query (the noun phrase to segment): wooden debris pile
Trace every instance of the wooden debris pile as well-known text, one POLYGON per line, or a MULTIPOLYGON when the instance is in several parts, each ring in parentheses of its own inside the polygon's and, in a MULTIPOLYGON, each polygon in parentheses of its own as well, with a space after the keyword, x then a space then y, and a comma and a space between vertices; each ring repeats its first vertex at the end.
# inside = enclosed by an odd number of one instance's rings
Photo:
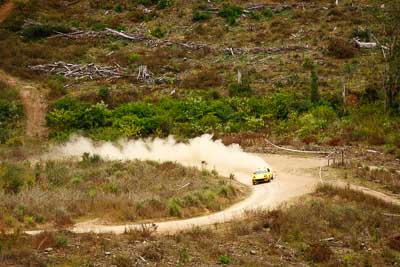
POLYGON ((116 79, 120 78, 124 76, 123 69, 119 66, 107 66, 97 65, 93 63, 88 64, 84 65, 66 63, 61 61, 50 64, 39 65, 31 66, 28 68, 34 71, 43 72, 49 74, 54 74, 61 75, 68 78, 75 78, 76 80, 85 79, 116 79))

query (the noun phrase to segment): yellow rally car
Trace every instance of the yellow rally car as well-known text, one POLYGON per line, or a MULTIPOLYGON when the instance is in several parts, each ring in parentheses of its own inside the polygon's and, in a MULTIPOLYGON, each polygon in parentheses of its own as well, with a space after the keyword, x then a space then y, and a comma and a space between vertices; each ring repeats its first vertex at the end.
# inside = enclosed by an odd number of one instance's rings
POLYGON ((253 173, 252 178, 253 185, 255 185, 261 182, 267 182, 271 181, 274 177, 271 169, 269 168, 259 168, 253 173))

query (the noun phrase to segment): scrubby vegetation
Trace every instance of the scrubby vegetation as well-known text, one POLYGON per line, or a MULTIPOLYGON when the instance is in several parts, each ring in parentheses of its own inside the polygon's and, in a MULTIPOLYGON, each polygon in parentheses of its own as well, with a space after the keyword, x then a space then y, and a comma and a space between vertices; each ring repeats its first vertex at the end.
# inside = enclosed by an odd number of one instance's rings
POLYGON ((21 227, 31 228, 39 225, 51 223, 59 227, 67 225, 80 218, 99 218, 108 222, 137 221, 148 219, 175 217, 187 217, 201 214, 206 211, 217 211, 226 207, 244 196, 248 190, 233 181, 220 177, 214 172, 201 171, 193 168, 185 168, 172 162, 164 163, 132 161, 134 162, 104 161, 98 156, 85 154, 79 162, 66 160, 62 161, 45 161, 34 164, 5 162, 0 164, 0 228, 3 230, 21 227))
POLYGON ((69 98, 65 98, 55 102, 47 118, 49 126, 53 131, 51 136, 62 140, 66 138, 73 132, 79 132, 101 140, 114 140, 122 136, 129 137, 166 136, 170 134, 188 138, 207 133, 267 132, 291 138, 299 138, 305 142, 331 145, 361 142, 373 145, 385 145, 400 148, 398 129, 400 120, 385 113, 382 102, 366 103, 355 108, 350 108, 343 110, 341 104, 318 100, 319 96, 314 84, 311 100, 306 99, 302 100, 296 94, 286 93, 276 93, 268 97, 245 97, 219 98, 215 99, 208 94, 204 96, 193 96, 180 100, 169 98, 164 98, 157 101, 142 101, 120 105, 111 109, 102 103, 90 104, 69 98))
MULTIPOLYGON (((185 138, 211 132, 221 135, 232 133, 263 133, 274 136, 278 141, 323 145, 364 144, 394 148, 394 154, 399 154, 398 69, 397 43, 398 29, 392 25, 397 25, 396 1, 388 1, 384 9, 374 3, 363 1, 352 7, 345 1, 335 8, 323 0, 318 6, 308 6, 304 9, 291 5, 280 8, 273 5, 247 12, 247 4, 227 1, 212 4, 180 3, 173 1, 83 1, 66 6, 61 15, 58 1, 30 1, 26 3, 19 2, 14 12, 0 27, 1 68, 15 75, 35 80, 48 89, 48 98, 53 102, 47 116, 52 139, 65 140, 74 131, 102 140, 114 140, 122 136, 132 138, 173 134, 185 138), (116 81, 72 81, 69 77, 47 76, 28 70, 27 65, 55 62, 59 60, 77 63, 98 63, 123 66, 133 76, 116 81), (189 50, 182 46, 150 47, 141 42, 129 42, 111 36, 100 40, 85 38, 74 39, 46 38, 57 33, 79 30, 103 30, 107 27, 166 40, 181 40, 208 44, 216 50, 205 49, 189 50), (280 47, 282 39, 289 45, 306 44, 309 48, 302 52, 233 55, 220 53, 224 47, 280 47), (351 38, 368 41, 392 42, 385 61, 380 50, 363 50, 355 47, 351 38), (133 78, 140 65, 146 65, 153 76, 163 76, 163 82, 145 84, 133 78), (240 81, 236 77, 239 70, 245 73, 240 81), (386 72, 372 71, 386 68, 386 72), (143 31, 138 25, 146 25, 143 31), (332 33, 329 28, 339 29, 332 33), (107 9, 112 14, 104 15, 107 9), (22 22, 29 18, 29 23, 22 22), (343 87, 346 94, 343 98, 343 87)), ((9 139, 3 132, 2 143, 9 139)))
MULTIPOLYGON (((183 167, 174 163, 104 161, 95 155, 86 155, 80 160, 24 162, 39 153, 36 147, 67 140, 74 132, 98 140, 116 140, 120 138, 164 137, 173 134, 181 140, 211 132, 225 141, 259 148, 265 137, 284 145, 307 146, 347 146, 349 151, 364 147, 376 149, 385 157, 400 158, 400 91, 399 0, 361 1, 340 0, 337 7, 332 0, 278 3, 269 1, 257 1, 265 8, 253 8, 248 1, 206 1, 154 0, 86 0, 79 1, 33 0, 15 2, 15 10, 0 26, 0 69, 38 87, 48 102, 47 114, 23 114, 18 85, 0 82, 0 229, 33 228, 44 225, 66 226, 79 219, 98 217, 107 222, 135 221, 171 217, 188 217, 222 209, 244 196, 245 190, 233 182, 212 173, 183 167), (120 67, 126 75, 118 79, 78 79, 33 71, 29 66, 59 61, 77 64, 97 64, 120 67), (46 116, 50 137, 39 144, 23 139, 23 122, 28 116, 46 116), (93 36, 107 27, 139 37, 135 42, 109 35, 93 36), (378 42, 376 49, 362 49, 354 45, 354 38, 366 42, 378 42), (62 33, 92 30, 90 37, 65 38, 62 33), (138 69, 144 66, 149 70, 147 79, 137 79, 138 69), (178 189, 190 182, 190 186, 178 189)), ((325 266, 380 266, 400 264, 398 208, 349 190, 342 190, 323 186, 313 196, 286 208, 249 215, 247 220, 235 222, 218 230, 195 230, 162 238, 153 236, 153 229, 148 227, 127 233, 123 237, 87 235, 78 236, 68 233, 46 233, 33 238, 18 233, 0 236, 0 265, 66 265, 79 266, 103 265, 129 266, 149 262, 156 265, 209 265, 262 266, 266 264, 288 266, 314 265, 325 266)), ((388 171, 371 170, 361 164, 351 166, 350 175, 381 184, 393 193, 400 191, 397 167, 388 171)))
POLYGON ((18 91, 0 80, 0 144, 8 143, 9 145, 13 145, 18 143, 16 134, 20 134, 22 118, 24 117, 22 105, 19 96, 18 91))
POLYGON ((92 234, 78 235, 67 233, 44 233, 34 237, 17 234, 10 236, 3 235, 0 239, 2 249, 0 256, 5 264, 36 264, 51 265, 64 264, 76 266, 92 264, 126 266, 145 261, 155 265, 167 265, 169 261, 184 266, 191 266, 225 264, 236 266, 265 266, 266 262, 274 266, 298 266, 303 265, 326 266, 392 266, 400 263, 399 239, 400 221, 395 217, 389 215, 399 213, 399 208, 360 193, 347 189, 339 189, 328 186, 321 186, 314 195, 297 204, 282 209, 265 212, 251 213, 246 220, 233 222, 225 226, 219 226, 214 229, 195 229, 169 236, 154 236, 154 229, 149 225, 140 230, 130 231, 121 236, 96 235, 92 234), (43 253, 49 247, 53 249, 49 252, 43 253))

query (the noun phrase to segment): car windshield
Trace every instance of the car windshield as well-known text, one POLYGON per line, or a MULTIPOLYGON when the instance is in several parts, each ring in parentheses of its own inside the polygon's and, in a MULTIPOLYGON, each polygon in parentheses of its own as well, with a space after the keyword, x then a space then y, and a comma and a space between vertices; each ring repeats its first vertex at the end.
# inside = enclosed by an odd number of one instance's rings
POLYGON ((267 169, 261 169, 256 171, 255 170, 254 174, 262 174, 270 171, 267 169))

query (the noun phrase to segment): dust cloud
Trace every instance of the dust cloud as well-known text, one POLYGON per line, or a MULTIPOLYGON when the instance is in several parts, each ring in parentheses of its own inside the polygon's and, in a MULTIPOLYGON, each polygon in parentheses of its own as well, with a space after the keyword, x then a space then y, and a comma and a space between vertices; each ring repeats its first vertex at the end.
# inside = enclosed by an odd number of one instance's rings
POLYGON ((215 169, 219 174, 227 176, 232 173, 249 173, 257 168, 267 166, 267 163, 261 158, 255 155, 244 152, 240 146, 236 144, 226 146, 219 140, 213 140, 211 135, 206 134, 199 137, 194 138, 185 143, 177 142, 173 136, 163 139, 157 138, 153 139, 131 140, 127 141, 121 140, 115 143, 107 142, 97 143, 87 138, 78 136, 72 137, 70 141, 60 146, 52 148, 50 154, 52 158, 69 157, 80 156, 84 153, 96 154, 107 160, 149 160, 161 162, 171 161, 179 163, 185 166, 204 168, 211 170, 215 169))

